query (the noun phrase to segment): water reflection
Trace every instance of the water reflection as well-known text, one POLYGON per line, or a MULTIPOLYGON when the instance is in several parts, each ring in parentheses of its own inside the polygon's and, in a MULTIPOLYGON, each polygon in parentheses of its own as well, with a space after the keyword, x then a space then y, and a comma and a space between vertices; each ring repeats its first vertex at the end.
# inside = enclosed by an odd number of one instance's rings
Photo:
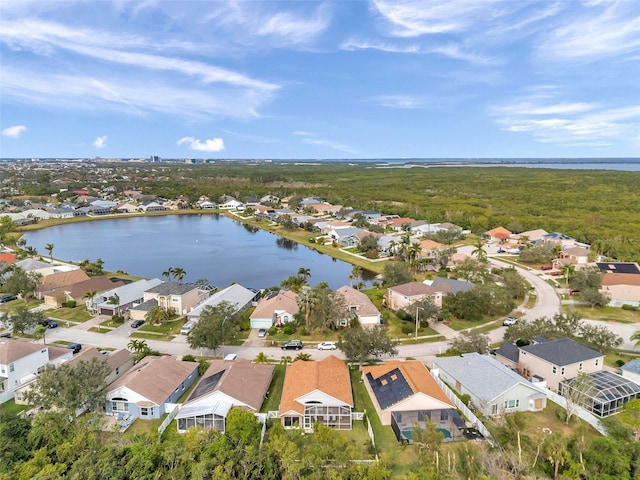
POLYGON ((279 247, 289 251, 296 250, 298 247, 298 243, 292 240, 282 237, 278 237, 276 241, 276 245, 279 247))

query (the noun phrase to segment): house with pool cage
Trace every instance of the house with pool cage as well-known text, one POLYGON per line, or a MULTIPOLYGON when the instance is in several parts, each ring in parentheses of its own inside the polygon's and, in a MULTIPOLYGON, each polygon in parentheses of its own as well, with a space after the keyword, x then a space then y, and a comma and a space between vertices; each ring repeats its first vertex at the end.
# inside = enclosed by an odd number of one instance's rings
POLYGON ((466 424, 444 392, 430 375, 426 367, 420 361, 388 361, 378 365, 363 367, 363 381, 382 424, 391 426, 399 442, 413 444, 413 432, 416 427, 424 428, 429 422, 435 424, 435 429, 441 433, 445 442, 465 439, 466 424))

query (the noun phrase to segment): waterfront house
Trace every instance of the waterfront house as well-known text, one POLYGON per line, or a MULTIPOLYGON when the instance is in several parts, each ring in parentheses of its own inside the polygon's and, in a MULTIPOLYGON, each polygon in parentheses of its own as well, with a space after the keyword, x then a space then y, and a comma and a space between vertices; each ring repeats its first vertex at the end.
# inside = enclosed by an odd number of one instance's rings
POLYGON ((100 315, 112 315, 117 314, 122 315, 133 307, 143 303, 144 292, 153 287, 163 283, 162 280, 156 278, 148 280, 141 280, 109 290, 98 295, 93 299, 92 303, 96 305, 96 309, 100 315))
POLYGON ((235 313, 250 308, 254 301, 258 300, 260 293, 246 288, 239 284, 233 284, 226 288, 214 293, 208 298, 192 309, 187 315, 187 320, 197 322, 204 309, 208 307, 214 307, 223 302, 227 302, 234 307, 235 313))
POLYGON ((387 305, 392 310, 396 310, 409 308, 413 304, 417 302, 429 299, 435 306, 442 307, 442 302, 443 292, 436 289, 422 282, 412 282, 387 288, 387 305))
POLYGON ((346 326, 350 323, 351 319, 356 318, 360 326, 368 326, 379 325, 381 322, 381 314, 367 295, 349 286, 345 285, 336 290, 336 293, 342 297, 351 317, 341 319, 337 322, 339 326, 346 326))
POLYGON ((251 315, 250 320, 251 328, 269 328, 273 326, 281 326, 292 321, 295 315, 299 310, 297 300, 298 296, 295 292, 288 290, 281 290, 262 298, 251 315))

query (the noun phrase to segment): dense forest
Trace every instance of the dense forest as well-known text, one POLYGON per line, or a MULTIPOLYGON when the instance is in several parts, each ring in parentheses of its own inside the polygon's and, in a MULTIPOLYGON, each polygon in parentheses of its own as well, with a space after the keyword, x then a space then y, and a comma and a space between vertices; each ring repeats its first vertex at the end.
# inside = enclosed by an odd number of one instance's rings
POLYGON ((640 172, 541 169, 502 167, 445 167, 381 168, 343 164, 319 164, 309 165, 220 163, 222 164, 172 166, 157 172, 153 182, 141 182, 146 192, 170 198, 183 194, 195 200, 202 193, 216 199, 225 194, 234 196, 241 200, 270 193, 280 197, 290 195, 319 196, 332 203, 355 208, 366 208, 432 222, 452 222, 477 233, 501 225, 516 233, 541 228, 550 231, 559 231, 586 243, 602 240, 605 245, 605 253, 620 260, 640 260, 640 172))

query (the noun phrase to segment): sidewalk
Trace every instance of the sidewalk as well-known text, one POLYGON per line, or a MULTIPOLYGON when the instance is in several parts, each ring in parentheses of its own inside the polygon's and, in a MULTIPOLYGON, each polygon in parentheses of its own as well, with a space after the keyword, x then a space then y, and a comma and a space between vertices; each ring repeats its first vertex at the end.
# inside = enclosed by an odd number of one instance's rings
POLYGON ((441 335, 442 335, 448 340, 458 337, 460 334, 460 332, 453 329, 446 325, 442 322, 436 321, 432 321, 428 323, 430 327, 441 335))

